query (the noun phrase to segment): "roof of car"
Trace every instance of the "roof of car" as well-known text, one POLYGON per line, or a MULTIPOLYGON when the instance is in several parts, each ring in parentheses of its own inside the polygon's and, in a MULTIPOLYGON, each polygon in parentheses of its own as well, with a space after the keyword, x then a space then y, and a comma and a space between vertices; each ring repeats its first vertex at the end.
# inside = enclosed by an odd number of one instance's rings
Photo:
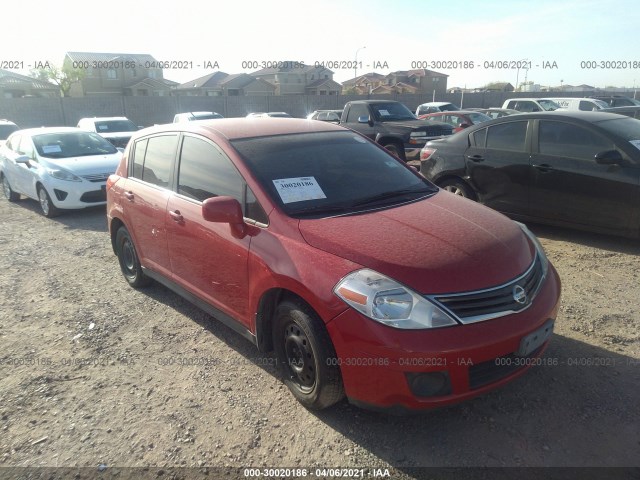
POLYGON ((41 134, 62 133, 71 133, 76 132, 87 133, 91 133, 83 129, 75 127, 40 127, 36 128, 23 129, 18 131, 21 135, 37 135, 41 134))
POLYGON ((449 105, 453 104, 450 102, 429 102, 419 105, 422 106, 436 106, 449 105))
POLYGON ((273 118, 267 122, 262 119, 244 118, 226 118, 217 120, 196 122, 166 124, 147 128, 139 131, 136 136, 171 131, 186 131, 223 137, 229 140, 254 137, 301 133, 308 133, 328 131, 347 131, 347 129, 334 124, 304 119, 286 118, 273 118))
MULTIPOLYGON (((492 120, 492 123, 497 123, 507 121, 514 121, 541 118, 559 118, 576 119, 592 123, 601 121, 630 118, 620 114, 596 111, 554 110, 556 111, 524 113, 523 111, 516 116, 507 116, 492 120)), ((490 125, 489 121, 479 125, 490 125)))
POLYGON ((447 115, 464 115, 481 113, 477 110, 458 110, 456 111, 432 112, 433 113, 425 114, 426 115, 440 116, 447 115))

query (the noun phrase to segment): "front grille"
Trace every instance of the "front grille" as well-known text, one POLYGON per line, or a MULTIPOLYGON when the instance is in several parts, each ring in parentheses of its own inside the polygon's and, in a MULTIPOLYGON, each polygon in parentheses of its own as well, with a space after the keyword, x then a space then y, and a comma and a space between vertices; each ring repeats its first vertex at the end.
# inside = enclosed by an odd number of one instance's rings
POLYGON ((453 131, 453 127, 442 125, 435 125, 426 127, 427 137, 438 137, 442 136, 451 135, 453 131))
POLYGON ((513 280, 501 286, 480 291, 446 295, 438 295, 431 298, 446 310, 454 315, 463 323, 472 323, 496 318, 521 311, 529 307, 538 291, 544 277, 541 259, 537 254, 533 263, 525 273, 513 280))
POLYGON ((498 381, 533 363, 525 360, 535 358, 540 354, 544 344, 525 357, 519 357, 514 354, 507 355, 474 365, 469 368, 469 385, 472 390, 498 381))
POLYGON ((91 182, 106 182, 108 178, 110 175, 110 173, 98 173, 100 174, 82 175, 82 178, 91 182))
POLYGON ((80 198, 80 201, 87 203, 91 203, 106 202, 106 189, 101 189, 103 190, 92 191, 84 193, 80 198))

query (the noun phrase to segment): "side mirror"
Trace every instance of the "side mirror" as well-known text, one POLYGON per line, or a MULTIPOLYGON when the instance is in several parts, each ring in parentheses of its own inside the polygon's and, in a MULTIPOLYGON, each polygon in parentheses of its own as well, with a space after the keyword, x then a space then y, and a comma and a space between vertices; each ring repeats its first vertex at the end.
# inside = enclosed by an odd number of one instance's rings
POLYGON ((141 125, 139 125, 137 126, 138 130, 144 129, 145 127, 141 125))
POLYGON ((16 164, 29 164, 31 160, 31 158, 25 155, 21 155, 14 159, 16 164))
POLYGON ((615 150, 610 150, 606 151, 600 152, 595 155, 595 160, 597 164, 604 165, 620 165, 624 163, 624 160, 622 156, 619 151, 615 150))
POLYGON ((366 123, 371 124, 371 118, 372 117, 363 115, 358 117, 358 123, 366 123))
POLYGON ((458 128, 464 129, 470 127, 471 125, 469 123, 463 122, 459 124, 458 123, 458 128))
POLYGON ((234 198, 226 196, 207 198, 202 204, 202 216, 206 221, 220 223, 229 223, 233 237, 241 239, 245 237, 247 233, 247 226, 244 222, 243 215, 240 203, 234 198))

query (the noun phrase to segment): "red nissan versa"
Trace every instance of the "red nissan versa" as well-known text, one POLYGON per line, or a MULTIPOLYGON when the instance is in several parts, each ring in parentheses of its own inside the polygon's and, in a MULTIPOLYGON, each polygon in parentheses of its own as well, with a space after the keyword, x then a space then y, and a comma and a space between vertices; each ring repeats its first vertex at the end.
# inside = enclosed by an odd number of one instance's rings
POLYGON ((288 388, 306 408, 326 408, 346 396, 355 405, 394 411, 435 407, 458 402, 501 386, 519 376, 546 347, 559 305, 560 280, 535 237, 526 227, 476 203, 441 190, 379 146, 354 132, 330 123, 293 119, 225 119, 158 126, 137 132, 128 145, 118 170, 108 181, 108 221, 113 247, 126 280, 135 288, 156 280, 193 302, 253 342, 262 351, 274 350, 288 388))

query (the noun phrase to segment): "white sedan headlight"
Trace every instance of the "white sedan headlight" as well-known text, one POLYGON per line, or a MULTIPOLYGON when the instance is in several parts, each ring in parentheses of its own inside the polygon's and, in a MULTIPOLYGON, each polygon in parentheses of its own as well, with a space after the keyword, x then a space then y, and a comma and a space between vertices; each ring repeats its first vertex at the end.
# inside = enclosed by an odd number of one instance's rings
POLYGON ((363 269, 350 273, 334 287, 334 293, 350 306, 369 318, 385 325, 401 329, 426 329, 450 326, 459 324, 451 316, 425 298, 393 280, 375 271, 368 269, 363 269))
POLYGON ((51 168, 47 170, 48 174, 55 178, 60 180, 80 182, 83 180, 74 174, 64 169, 58 168, 51 168))

